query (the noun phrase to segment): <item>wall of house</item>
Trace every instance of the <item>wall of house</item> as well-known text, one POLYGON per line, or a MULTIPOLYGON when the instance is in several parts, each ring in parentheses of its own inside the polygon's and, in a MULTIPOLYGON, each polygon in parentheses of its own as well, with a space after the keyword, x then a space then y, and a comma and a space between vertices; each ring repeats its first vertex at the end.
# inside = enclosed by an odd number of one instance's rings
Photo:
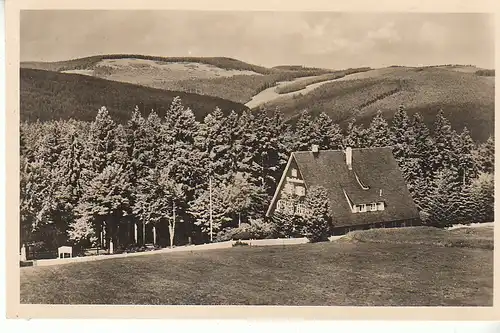
POLYGON ((271 211, 271 214, 276 211, 279 200, 287 200, 290 196, 294 198, 293 202, 294 201, 302 201, 299 199, 304 197, 302 196, 298 196, 296 190, 297 187, 302 187, 304 196, 306 192, 306 187, 297 164, 293 158, 290 163, 289 168, 285 172, 285 178, 282 183, 278 190, 277 196, 271 211), (296 172, 295 174, 294 169, 296 172))
POLYGON ((421 220, 419 219, 410 219, 406 220, 399 220, 387 222, 381 222, 369 224, 362 225, 350 226, 334 227, 332 231, 334 235, 342 235, 346 234, 351 231, 360 230, 367 230, 377 228, 388 228, 405 227, 418 226, 422 225, 421 220))

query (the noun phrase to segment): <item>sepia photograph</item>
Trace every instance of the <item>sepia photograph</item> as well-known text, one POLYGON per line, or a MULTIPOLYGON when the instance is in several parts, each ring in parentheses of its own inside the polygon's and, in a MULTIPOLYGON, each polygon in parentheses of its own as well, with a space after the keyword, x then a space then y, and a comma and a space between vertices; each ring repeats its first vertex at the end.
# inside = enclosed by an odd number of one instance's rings
POLYGON ((147 10, 86 10, 38 9, 20 11, 19 40, 19 245, 19 300, 21 304, 74 305, 167 305, 397 307, 492 307, 494 278, 495 18, 492 13, 297 11, 147 10))

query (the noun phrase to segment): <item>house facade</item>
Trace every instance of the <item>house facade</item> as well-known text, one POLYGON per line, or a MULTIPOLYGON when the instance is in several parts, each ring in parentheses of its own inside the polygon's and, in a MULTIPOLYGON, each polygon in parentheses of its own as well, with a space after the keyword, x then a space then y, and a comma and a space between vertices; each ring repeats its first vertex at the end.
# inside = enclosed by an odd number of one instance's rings
POLYGON ((271 217, 276 211, 286 215, 305 215, 308 209, 304 202, 307 191, 311 186, 321 186, 325 188, 328 194, 330 213, 334 226, 333 234, 344 234, 352 230, 420 225, 419 213, 407 188, 406 184, 390 147, 353 149, 348 147, 344 150, 319 150, 317 146, 313 146, 311 151, 292 152, 267 212, 267 217, 271 217))

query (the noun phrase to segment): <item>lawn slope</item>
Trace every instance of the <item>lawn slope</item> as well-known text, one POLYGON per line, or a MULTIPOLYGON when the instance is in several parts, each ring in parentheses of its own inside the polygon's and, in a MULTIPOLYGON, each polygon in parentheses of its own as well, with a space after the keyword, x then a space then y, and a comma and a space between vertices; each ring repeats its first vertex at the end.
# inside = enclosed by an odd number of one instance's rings
POLYGON ((89 121, 94 119, 98 109, 102 106, 106 106, 110 111, 111 116, 117 121, 122 122, 127 121, 136 104, 145 115, 153 108, 161 117, 169 107, 174 97, 179 96, 185 105, 191 108, 198 119, 202 119, 207 113, 218 107, 227 113, 233 110, 237 112, 247 109, 244 105, 219 98, 189 93, 156 89, 125 83, 111 81, 83 75, 58 73, 50 71, 21 68, 20 73, 20 91, 21 121, 43 121, 57 119, 67 119, 72 118, 80 120, 89 121))
MULTIPOLYGON (((168 304, 285 305, 416 306, 491 306, 493 282, 493 251, 475 247, 447 247, 431 243, 420 244, 417 229, 387 229, 376 232, 385 242, 337 241, 326 243, 262 247, 238 247, 227 249, 151 255, 140 257, 114 259, 56 266, 21 268, 21 303, 84 304, 168 304), (395 244, 394 239, 407 239, 395 244)), ((439 238, 441 233, 436 228, 423 231, 428 236, 439 238)), ((492 238, 492 229, 481 236, 492 238)))

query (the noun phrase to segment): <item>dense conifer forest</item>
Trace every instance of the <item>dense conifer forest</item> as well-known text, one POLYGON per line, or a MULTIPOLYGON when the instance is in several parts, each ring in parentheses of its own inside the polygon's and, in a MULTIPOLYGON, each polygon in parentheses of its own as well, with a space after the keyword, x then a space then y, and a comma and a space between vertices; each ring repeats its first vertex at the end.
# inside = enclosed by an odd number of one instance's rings
MULTIPOLYGON (((254 238, 264 238, 272 235, 293 236, 274 220, 265 218, 265 213, 291 151, 310 150, 311 145, 316 144, 322 149, 335 149, 391 146, 424 224, 443 227, 456 223, 484 222, 493 220, 493 196, 494 138, 477 143, 472 140, 467 129, 453 129, 441 111, 437 113, 432 130, 427 127, 418 113, 410 117, 401 105, 390 123, 379 112, 367 127, 352 120, 345 131, 324 112, 315 118, 305 110, 293 125, 286 122, 279 111, 257 110, 237 112, 223 112, 218 107, 198 122, 192 110, 184 106, 180 98, 175 98, 162 118, 154 111, 144 116, 138 108, 131 110, 128 121, 123 124, 115 122, 105 106, 100 108, 91 122, 73 120, 21 123, 20 149, 21 243, 37 244, 40 250, 50 251, 63 244, 72 244, 77 250, 98 246, 100 232, 105 231, 108 238, 118 237, 136 225, 145 229, 155 224, 163 237, 162 246, 209 242, 209 204, 212 211, 214 241, 228 239, 238 231, 250 232, 254 238)), ((307 199, 311 207, 318 206, 323 194, 319 188, 307 199)), ((130 246, 130 242, 120 241, 118 248, 130 246)), ((315 220, 320 224, 326 222, 316 215, 315 220)))

